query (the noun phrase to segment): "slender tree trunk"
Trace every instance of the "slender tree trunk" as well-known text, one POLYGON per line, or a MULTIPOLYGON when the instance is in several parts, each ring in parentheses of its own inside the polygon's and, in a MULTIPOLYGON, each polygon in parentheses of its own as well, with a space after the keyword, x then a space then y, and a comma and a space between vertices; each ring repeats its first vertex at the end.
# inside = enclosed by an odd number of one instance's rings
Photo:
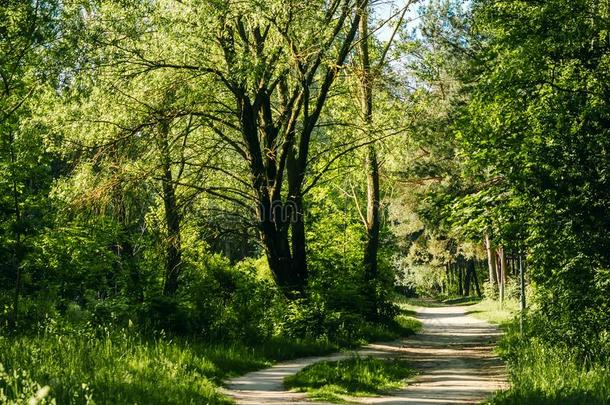
MULTIPOLYGON (((364 258, 365 278, 368 282, 374 282, 377 277, 377 258, 379 245, 380 217, 379 209, 380 203, 380 193, 379 170, 376 148, 374 144, 370 144, 366 149, 366 166, 365 170, 367 181, 366 242, 364 258)), ((368 28, 369 18, 367 8, 363 8, 359 26, 359 49, 361 61, 360 90, 360 101, 363 126, 370 140, 372 137, 373 113, 373 73, 371 69, 369 49, 369 39, 368 28)))
POLYGON ((175 189, 171 167, 171 156, 168 137, 169 137, 169 125, 166 121, 159 125, 159 146, 161 157, 163 201, 164 205, 166 228, 166 261, 164 291, 164 295, 171 296, 175 294, 178 288, 178 281, 182 266, 181 235, 181 221, 176 202, 175 189))
MULTIPOLYGON (((364 256, 364 275, 372 308, 373 317, 376 317, 378 304, 377 287, 378 263, 377 259, 379 247, 380 219, 380 189, 379 166, 375 144, 371 143, 366 149, 365 169, 367 182, 366 236, 364 256)), ((360 101, 363 126, 368 138, 372 140, 373 112, 373 74, 370 61, 368 25, 369 21, 368 7, 364 7, 360 10, 361 16, 359 23, 359 50, 361 61, 360 90, 360 101)))
POLYGON ((17 186, 16 169, 15 170, 16 158, 14 148, 14 137, 11 132, 9 135, 9 149, 11 165, 12 191, 14 213, 15 215, 15 227, 14 225, 15 240, 13 252, 13 264, 15 272, 15 291, 13 299, 13 309, 10 321, 11 326, 15 327, 18 319, 18 311, 22 280, 21 262, 22 246, 22 232, 21 234, 22 220, 21 211, 19 203, 19 194, 17 186))
POLYGON ((520 290, 520 331, 523 335, 523 326, 526 307, 525 286, 524 270, 522 256, 521 251, 519 254, 519 268, 520 290))
POLYGON ((497 285, 498 280, 496 272, 496 261, 495 252, 492 246, 491 241, 488 234, 485 234, 485 244, 487 255, 488 264, 489 270, 489 281, 493 286, 497 285))
POLYGON ((444 294, 448 294, 449 288, 449 263, 446 263, 445 266, 445 279, 443 285, 444 287, 442 293, 444 294))
POLYGON ((473 259, 469 259, 466 263, 465 276, 464 290, 464 294, 467 298, 470 294, 470 289, 472 278, 472 273, 474 269, 473 259))
POLYGON ((480 297, 482 296, 478 279, 476 267, 476 266, 473 260, 472 267, 472 276, 476 292, 478 297, 480 297))
POLYGON ((458 279, 458 293, 459 297, 464 295, 462 267, 460 258, 458 258, 456 262, 456 268, 458 279))
POLYGON ((503 247, 498 247, 499 267, 499 273, 498 277, 500 290, 500 302, 504 302, 504 298, 506 279, 506 261, 503 247))
POLYGON ((380 222, 380 192, 379 169, 375 146, 370 144, 367 149, 366 163, 367 167, 367 221, 366 232, 367 234, 364 261, 366 274, 368 279, 373 281, 377 278, 378 268, 378 263, 377 259, 379 246, 380 222))

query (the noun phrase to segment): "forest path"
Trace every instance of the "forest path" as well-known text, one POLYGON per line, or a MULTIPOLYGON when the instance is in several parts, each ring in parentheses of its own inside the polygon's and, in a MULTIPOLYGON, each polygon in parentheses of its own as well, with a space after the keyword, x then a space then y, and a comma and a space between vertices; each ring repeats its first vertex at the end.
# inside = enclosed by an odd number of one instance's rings
POLYGON ((354 398, 352 402, 370 404, 471 404, 480 402, 496 391, 507 387, 504 363, 492 352, 495 340, 501 333, 496 327, 466 314, 468 307, 455 306, 451 307, 418 307, 416 317, 424 324, 421 332, 413 336, 386 343, 370 344, 354 352, 340 353, 328 356, 302 358, 278 364, 272 367, 229 380, 224 393, 235 400, 237 404, 249 405, 260 404, 323 404, 323 402, 313 402, 306 399, 306 394, 286 391, 283 386, 284 377, 295 374, 306 366, 321 361, 331 361, 349 357, 355 354, 380 358, 399 358, 407 360, 419 373, 407 387, 378 397, 354 398))

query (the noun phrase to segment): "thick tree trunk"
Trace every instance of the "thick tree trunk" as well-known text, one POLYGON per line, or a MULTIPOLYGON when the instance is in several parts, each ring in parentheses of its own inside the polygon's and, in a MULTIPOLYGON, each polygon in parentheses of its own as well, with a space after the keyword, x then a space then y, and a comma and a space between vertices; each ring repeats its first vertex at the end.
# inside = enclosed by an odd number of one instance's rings
MULTIPOLYGON (((248 86, 245 81, 236 83, 231 80, 224 83, 235 96, 239 125, 245 147, 238 147, 249 166, 252 190, 256 193, 259 234, 267 256, 270 269, 279 286, 289 299, 293 295, 290 291, 305 292, 307 279, 306 245, 302 198, 304 180, 308 165, 311 137, 326 101, 331 87, 352 48, 359 25, 360 12, 351 21, 348 17, 352 6, 359 10, 367 6, 367 0, 359 0, 356 5, 346 1, 342 7, 344 11, 337 20, 337 29, 347 24, 345 35, 337 36, 339 52, 332 66, 320 63, 326 55, 321 54, 313 58, 311 64, 303 65, 307 73, 290 95, 286 83, 287 79, 277 81, 274 77, 263 74, 256 93, 248 93, 248 86), (296 215, 292 222, 275 216, 272 208, 279 205, 285 211, 291 203, 296 215), (272 95, 276 90, 283 112, 275 115, 276 106, 272 105, 272 95), (286 189, 289 194, 282 200, 282 194, 286 189), (286 188, 285 173, 289 179, 286 188), (309 92, 315 86, 316 92, 309 92), (322 73, 322 66, 327 66, 322 73)), ((218 38, 224 50, 225 61, 231 69, 234 63, 234 35, 218 38)), ((261 52, 265 40, 256 26, 253 34, 259 48, 256 52, 261 52)))
POLYGON ((270 269, 276 282, 287 298, 295 298, 303 295, 307 282, 307 272, 305 234, 304 222, 301 214, 295 213, 291 215, 292 224, 279 217, 287 215, 286 210, 293 210, 295 206, 288 206, 275 204, 275 208, 271 208, 268 204, 261 203, 259 214, 259 231, 270 269), (292 230, 289 236, 288 229, 289 224, 292 230))
POLYGON ((297 280, 297 290, 302 292, 306 285, 307 285, 308 273, 306 257, 306 241, 304 217, 304 210, 303 201, 301 196, 297 196, 294 200, 294 208, 295 212, 290 216, 291 224, 291 236, 292 258, 292 270, 297 280))
POLYGON ((298 289, 298 282, 292 270, 292 259, 287 232, 275 229, 273 222, 269 220, 265 220, 260 225, 260 235, 265 251, 270 269, 279 287, 285 290, 289 290, 298 289))
POLYGON ((166 228, 166 261, 165 272, 164 295, 171 296, 175 294, 178 288, 178 281, 182 266, 181 235, 181 220, 176 203, 175 188, 171 168, 171 156, 168 137, 169 135, 169 125, 163 122, 159 127, 159 148, 161 156, 161 160, 162 178, 161 176, 166 228))

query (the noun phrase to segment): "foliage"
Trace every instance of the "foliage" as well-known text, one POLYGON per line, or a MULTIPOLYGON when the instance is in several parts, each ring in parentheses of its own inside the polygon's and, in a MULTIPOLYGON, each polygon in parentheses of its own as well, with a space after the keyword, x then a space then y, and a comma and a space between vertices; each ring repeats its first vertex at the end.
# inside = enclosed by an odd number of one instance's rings
POLYGON ((608 243, 607 225, 609 204, 607 178, 608 160, 604 152, 607 148, 607 117, 610 110, 605 96, 608 55, 606 43, 607 3, 573 2, 555 0, 537 4, 518 1, 502 2, 477 1, 473 6, 473 34, 482 39, 484 46, 472 63, 471 78, 486 78, 469 89, 471 100, 462 119, 467 120, 459 134, 464 149, 474 170, 487 173, 487 179, 495 179, 499 193, 490 208, 496 222, 497 239, 517 239, 527 246, 529 275, 535 284, 541 319, 547 326, 543 335, 548 341, 569 343, 585 358, 600 350, 599 337, 606 334, 609 321, 607 285, 608 243), (566 38, 565 31, 557 20, 583 27, 566 38))
MULTIPOLYGON (((610 381, 607 361, 598 362, 594 361, 583 364, 578 352, 573 350, 565 344, 551 345, 531 334, 536 330, 527 331, 526 338, 520 335, 517 324, 513 323, 507 327, 507 334, 500 343, 500 353, 508 362, 508 369, 510 374, 511 388, 494 396, 488 403, 493 404, 520 404, 525 403, 548 404, 607 404, 610 397, 610 381)), ((536 325, 530 321, 529 326, 536 325)))

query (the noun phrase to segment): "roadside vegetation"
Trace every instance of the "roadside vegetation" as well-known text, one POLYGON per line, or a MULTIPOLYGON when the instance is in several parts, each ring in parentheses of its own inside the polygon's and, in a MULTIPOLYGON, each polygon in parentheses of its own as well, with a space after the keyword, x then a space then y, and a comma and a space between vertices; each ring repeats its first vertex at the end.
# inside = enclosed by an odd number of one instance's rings
POLYGON ((402 387, 407 384, 407 380, 416 374, 407 361, 395 359, 380 359, 356 356, 348 359, 331 362, 321 362, 308 366, 295 375, 286 377, 284 382, 286 388, 302 392, 307 392, 309 398, 313 399, 338 403, 349 402, 350 397, 373 397, 402 387))
POLYGON ((271 365, 275 362, 300 357, 328 354, 343 349, 352 349, 369 340, 388 340, 414 333, 418 326, 418 322, 401 314, 391 326, 375 325, 364 328, 358 338, 335 341, 324 338, 298 339, 278 336, 259 343, 238 341, 223 343, 192 337, 168 336, 163 332, 144 335, 133 329, 87 325, 62 327, 52 323, 44 325, 41 329, 25 335, 0 337, 0 352, 3 368, 0 374, 0 398, 2 403, 19 404, 26 402, 38 393, 42 395, 40 403, 81 404, 151 403, 162 404, 231 403, 217 391, 223 380, 271 365))
POLYGON ((469 305, 465 313, 472 316, 503 327, 512 322, 516 315, 518 317, 519 306, 519 302, 515 299, 504 300, 503 302, 486 298, 474 303, 473 305, 469 305))
POLYGON ((489 403, 495 405, 539 404, 594 405, 610 405, 610 364, 598 358, 584 361, 574 349, 563 344, 552 345, 537 337, 536 331, 529 325, 523 337, 519 333, 518 323, 514 322, 505 327, 506 334, 499 343, 498 352, 507 362, 511 387, 490 399, 489 403))

